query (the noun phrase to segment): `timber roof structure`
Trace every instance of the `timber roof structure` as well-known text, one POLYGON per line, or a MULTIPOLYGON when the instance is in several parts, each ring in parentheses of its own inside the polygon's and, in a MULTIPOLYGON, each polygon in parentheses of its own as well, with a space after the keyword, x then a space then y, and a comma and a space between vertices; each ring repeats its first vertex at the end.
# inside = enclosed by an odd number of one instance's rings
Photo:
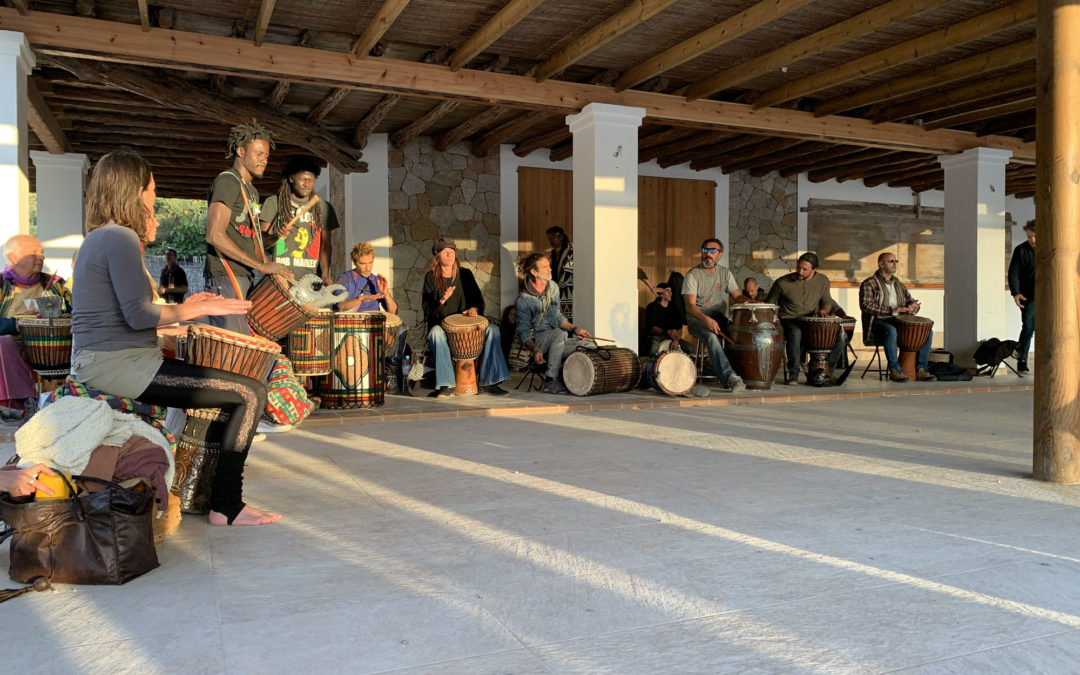
MULTIPOLYGON (((467 139, 478 156, 510 143, 520 156, 546 146, 555 160, 571 156, 573 146, 564 118, 592 101, 646 108, 640 135, 639 161, 732 171, 807 173, 813 182, 834 178, 926 190, 944 187, 937 156, 980 146, 1011 150, 1005 192, 1024 197, 1035 193, 1035 0, 224 0, 214 3, 172 0, 7 0, 0 12, 0 29, 25 32, 38 58, 29 93, 32 150, 85 152, 93 160, 116 146, 132 146, 152 162, 162 196, 202 198, 213 176, 227 165, 223 144, 229 124, 256 116, 277 134, 276 157, 307 151, 344 170, 364 170, 363 147, 371 133, 388 133, 393 147, 427 134, 442 148, 467 139)), ((272 191, 280 176, 268 174, 260 190, 272 191)))

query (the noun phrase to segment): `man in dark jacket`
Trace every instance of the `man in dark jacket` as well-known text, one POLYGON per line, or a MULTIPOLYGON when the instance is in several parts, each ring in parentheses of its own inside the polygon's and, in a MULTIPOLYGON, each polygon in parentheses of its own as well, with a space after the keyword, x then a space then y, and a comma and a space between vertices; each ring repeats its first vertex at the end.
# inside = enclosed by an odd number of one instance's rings
POLYGON ((1016 247, 1013 252, 1009 267, 1008 278, 1009 287, 1015 303, 1021 309, 1022 327, 1018 341, 1018 346, 1014 355, 1017 361, 1017 371, 1028 372, 1027 359, 1034 330, 1035 316, 1035 220, 1031 220, 1023 227, 1027 240, 1016 247))

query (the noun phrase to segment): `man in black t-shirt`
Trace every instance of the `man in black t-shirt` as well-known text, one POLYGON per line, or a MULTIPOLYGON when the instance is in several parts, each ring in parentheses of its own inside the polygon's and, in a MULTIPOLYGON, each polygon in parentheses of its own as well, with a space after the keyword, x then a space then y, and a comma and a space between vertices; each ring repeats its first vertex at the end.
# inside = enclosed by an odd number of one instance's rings
MULTIPOLYGON (((284 266, 267 261, 263 252, 258 193, 252 183, 253 177, 262 177, 268 161, 272 140, 269 132, 254 120, 250 123, 232 127, 228 140, 228 150, 234 165, 217 176, 209 190, 206 239, 207 253, 205 270, 207 291, 230 298, 245 297, 251 288, 255 271, 265 274, 279 274, 292 277, 292 272, 284 266), (225 269, 225 264, 229 266, 236 284, 225 269)), ((250 334, 245 316, 237 315, 225 317, 207 317, 206 323, 244 334, 250 334)))
POLYGON ((188 281, 186 273, 177 261, 177 251, 170 247, 166 252, 166 267, 161 271, 158 293, 166 302, 178 304, 182 303, 188 290, 188 281))
POLYGON ((260 219, 267 235, 265 243, 273 261, 289 268, 297 278, 310 274, 318 274, 326 284, 332 283, 330 276, 330 263, 332 256, 331 232, 340 226, 335 211, 329 202, 320 199, 314 191, 314 184, 321 171, 315 159, 309 156, 294 156, 287 162, 278 194, 268 197, 263 206, 260 219))
POLYGON ((659 350, 662 342, 666 340, 671 341, 669 348, 673 348, 677 344, 682 351, 692 355, 693 349, 689 342, 682 338, 684 322, 682 314, 676 306, 672 303, 673 291, 670 285, 666 283, 656 284, 657 299, 647 305, 645 312, 645 324, 649 342, 649 355, 655 355, 659 350))

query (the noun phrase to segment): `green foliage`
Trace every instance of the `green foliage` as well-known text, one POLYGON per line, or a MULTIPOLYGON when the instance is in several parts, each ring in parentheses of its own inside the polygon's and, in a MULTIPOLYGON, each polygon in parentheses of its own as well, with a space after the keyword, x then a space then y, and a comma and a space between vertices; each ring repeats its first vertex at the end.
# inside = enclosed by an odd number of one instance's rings
POLYGON ((149 254, 163 254, 167 248, 176 248, 179 259, 189 259, 194 256, 205 256, 206 202, 199 200, 167 199, 157 199, 155 206, 155 215, 160 223, 156 241, 146 248, 149 254))

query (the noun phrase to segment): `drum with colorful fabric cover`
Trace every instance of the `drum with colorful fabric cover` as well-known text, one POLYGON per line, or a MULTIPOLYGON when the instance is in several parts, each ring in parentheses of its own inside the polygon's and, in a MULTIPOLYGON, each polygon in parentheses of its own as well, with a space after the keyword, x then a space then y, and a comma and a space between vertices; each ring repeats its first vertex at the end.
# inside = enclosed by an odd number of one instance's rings
POLYGON ((315 388, 322 401, 321 407, 334 409, 367 408, 381 406, 385 401, 385 378, 383 369, 385 316, 379 312, 336 312, 332 318, 330 373, 317 379, 315 388))

